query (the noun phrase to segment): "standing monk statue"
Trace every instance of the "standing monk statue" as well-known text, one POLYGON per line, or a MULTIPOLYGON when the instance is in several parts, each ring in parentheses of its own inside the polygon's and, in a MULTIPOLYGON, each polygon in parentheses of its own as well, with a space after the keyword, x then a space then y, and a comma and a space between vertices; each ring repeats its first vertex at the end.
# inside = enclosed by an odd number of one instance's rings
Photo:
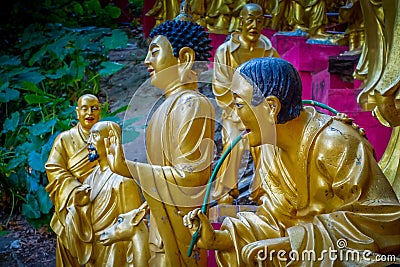
MULTIPOLYGON (((191 235, 188 229, 183 225, 182 216, 192 210, 194 206, 200 206, 204 198, 205 186, 211 174, 211 166, 213 159, 215 118, 213 104, 197 90, 197 75, 192 69, 195 60, 206 61, 210 56, 210 40, 204 28, 192 22, 176 20, 162 23, 150 33, 151 40, 145 61, 151 78, 151 84, 163 90, 166 98, 153 114, 146 129, 146 145, 148 164, 125 160, 120 138, 116 136, 109 138, 108 144, 109 156, 109 161, 113 171, 124 176, 130 176, 139 180, 148 206, 150 210, 150 248, 151 258, 149 262, 149 266, 204 266, 206 259, 205 251, 196 256, 190 257, 186 255, 191 239, 191 235)), ((139 211, 130 214, 143 214, 139 211)))
POLYGON ((117 242, 109 246, 105 246, 99 242, 100 236, 104 230, 115 223, 119 214, 127 212, 137 208, 142 204, 142 196, 138 185, 135 180, 121 176, 111 171, 108 164, 104 140, 111 134, 114 136, 121 136, 121 131, 119 125, 114 122, 103 121, 97 123, 92 127, 88 143, 89 158, 90 162, 94 162, 98 161, 99 164, 76 191, 73 205, 69 206, 66 218, 66 233, 68 242, 73 245, 70 249, 71 254, 76 255, 80 265, 89 266, 148 266, 149 253, 148 242, 148 229, 146 224, 142 222, 132 229, 133 230, 132 237, 128 240, 117 242))
MULTIPOLYGON (((222 121, 223 129, 222 133, 223 139, 223 150, 225 151, 229 146, 231 142, 243 129, 240 119, 232 112, 233 102, 233 94, 229 89, 235 69, 241 64, 253 58, 268 57, 280 57, 267 37, 261 34, 264 23, 264 16, 262 7, 256 4, 246 4, 243 8, 240 16, 241 32, 236 33, 232 33, 230 40, 218 47, 214 59, 213 86, 213 92, 217 100, 218 105, 222 108, 222 121)), ((217 199, 219 204, 232 204, 233 200, 238 197, 239 192, 237 187, 239 170, 244 153, 248 146, 247 142, 242 142, 234 147, 222 166, 219 172, 213 198, 217 199)), ((254 164, 256 167, 257 156, 258 152, 254 149, 251 150, 254 160, 254 164)))
POLYGON ((220 266, 304 266, 364 266, 371 265, 386 256, 392 255, 389 264, 394 262, 394 257, 400 253, 400 205, 392 188, 376 162, 372 147, 358 127, 343 113, 333 117, 318 112, 312 107, 303 107, 301 98, 302 90, 300 77, 294 67, 285 60, 274 58, 258 58, 245 63, 238 67, 234 75, 231 88, 234 93, 235 110, 249 132, 248 137, 251 146, 259 146, 263 144, 273 144, 262 148, 268 150, 259 161, 270 168, 263 175, 263 202, 256 213, 244 212, 238 213, 238 219, 226 217, 219 230, 214 230, 207 217, 200 209, 196 209, 184 217, 184 224, 194 232, 201 221, 200 236, 197 244, 201 248, 217 250, 217 261, 220 266))
POLYGON ((67 208, 74 202, 74 198, 77 188, 81 186, 83 182, 93 170, 98 162, 90 162, 88 158, 87 142, 90 129, 99 119, 100 110, 99 106, 99 102, 96 96, 88 94, 81 96, 78 100, 78 105, 76 108, 77 117, 79 121, 77 125, 70 130, 60 133, 55 140, 47 162, 45 166, 49 183, 46 189, 55 207, 55 212, 51 221, 50 225, 57 236, 57 241, 56 258, 57 266, 80 266, 77 260, 76 256, 71 255, 70 250, 75 244, 69 242, 65 232, 67 208))

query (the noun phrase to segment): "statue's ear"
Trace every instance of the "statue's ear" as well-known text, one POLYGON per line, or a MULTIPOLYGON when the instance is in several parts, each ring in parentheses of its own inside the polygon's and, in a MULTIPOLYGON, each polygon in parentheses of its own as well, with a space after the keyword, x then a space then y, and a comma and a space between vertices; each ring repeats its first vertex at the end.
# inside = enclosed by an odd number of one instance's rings
POLYGON ((189 81, 190 80, 192 69, 195 59, 195 53, 193 49, 188 47, 182 47, 179 52, 178 65, 179 75, 182 83, 183 82, 187 82, 189 77, 189 81))
POLYGON ((281 109, 281 104, 279 100, 276 96, 269 96, 265 99, 264 103, 268 105, 268 106, 271 111, 271 115, 273 116, 275 123, 277 123, 277 117, 281 109))

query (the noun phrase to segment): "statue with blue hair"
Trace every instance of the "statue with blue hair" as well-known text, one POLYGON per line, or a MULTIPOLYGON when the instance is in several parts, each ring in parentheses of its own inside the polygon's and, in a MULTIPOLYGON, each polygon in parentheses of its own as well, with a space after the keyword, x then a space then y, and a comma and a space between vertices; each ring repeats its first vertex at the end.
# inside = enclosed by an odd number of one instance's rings
POLYGON ((384 256, 392 255, 392 262, 400 252, 400 205, 392 188, 376 162, 374 152, 363 131, 346 116, 340 113, 334 117, 317 112, 313 107, 303 107, 301 99, 302 90, 301 81, 295 68, 285 60, 277 58, 257 58, 240 65, 234 74, 231 89, 234 95, 234 109, 247 129, 250 146, 257 146, 265 144, 260 164, 264 165, 261 186, 263 191, 262 202, 255 213, 245 212, 238 213, 236 218, 226 217, 219 230, 214 230, 205 214, 199 209, 195 209, 184 217, 184 224, 194 233, 201 222, 198 247, 216 250, 217 262, 219 266, 301 266, 365 266, 376 262, 384 256))

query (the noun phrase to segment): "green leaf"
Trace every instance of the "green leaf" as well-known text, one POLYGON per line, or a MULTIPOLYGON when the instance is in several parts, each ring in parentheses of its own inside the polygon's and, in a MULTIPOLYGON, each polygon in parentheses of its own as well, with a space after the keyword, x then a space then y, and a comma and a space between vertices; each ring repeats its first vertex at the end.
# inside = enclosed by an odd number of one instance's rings
POLYGON ((35 192, 39 189, 40 175, 40 174, 33 170, 32 169, 31 173, 26 175, 26 188, 28 191, 29 192, 35 192))
POLYGON ((103 77, 114 74, 123 68, 125 65, 119 63, 113 62, 102 62, 101 65, 104 68, 99 71, 100 76, 103 77))
POLYGON ((88 12, 89 13, 93 13, 93 12, 97 14, 101 11, 101 6, 98 0, 88 0, 83 2, 88 12))
POLYGON ((118 29, 114 29, 112 32, 112 35, 109 37, 107 36, 103 38, 103 42, 106 48, 106 49, 110 49, 123 48, 127 46, 128 41, 128 37, 126 33, 122 30, 118 29))
POLYGON ((79 56, 76 61, 72 61, 69 69, 69 73, 74 80, 77 79, 81 80, 82 78, 83 80, 85 69, 87 64, 82 56, 79 56))
POLYGON ((29 94, 31 95, 25 95, 24 98, 27 102, 29 104, 42 104, 49 103, 53 101, 53 99, 47 96, 39 95, 29 94))
POLYGON ((4 230, 0 231, 0 237, 6 236, 9 232, 8 230, 4 230))
POLYGON ((37 136, 50 132, 51 132, 53 126, 55 126, 57 122, 57 119, 53 118, 53 119, 46 121, 42 121, 34 125, 30 128, 30 133, 37 136))
POLYGON ((64 66, 59 68, 58 68, 54 74, 48 74, 45 76, 51 79, 55 79, 54 80, 62 78, 64 76, 69 74, 68 69, 68 67, 64 66))
POLYGON ((40 211, 38 203, 35 197, 31 194, 27 194, 26 198, 27 202, 27 203, 22 205, 22 215, 23 215, 28 218, 34 218, 36 219, 40 217, 40 211))
POLYGON ((48 46, 49 51, 50 51, 55 55, 58 60, 63 61, 66 56, 69 52, 67 48, 68 44, 70 39, 74 39, 71 36, 71 34, 68 34, 62 38, 59 39, 53 43, 48 46))
POLYGON ((12 170, 19 166, 19 165, 27 160, 27 156, 25 155, 20 155, 16 157, 15 157, 12 159, 10 161, 7 166, 8 171, 9 170, 12 170))
POLYGON ((15 111, 11 116, 11 118, 7 118, 4 123, 3 126, 3 132, 14 131, 17 127, 19 123, 20 115, 18 111, 15 111))
POLYGON ((40 73, 35 71, 36 72, 31 72, 23 73, 18 76, 18 80, 22 81, 26 80, 25 81, 31 82, 35 84, 37 84, 44 80, 45 78, 45 76, 40 73))
POLYGON ((45 172, 44 164, 45 164, 42 160, 41 156, 38 152, 34 151, 33 151, 29 153, 28 161, 29 165, 33 168, 31 169, 42 172, 45 172))
POLYGON ((84 14, 82 5, 76 2, 75 3, 73 8, 75 13, 79 16, 84 14))
MULTIPOLYGON (((0 90, 0 102, 5 103, 7 103, 13 100, 15 100, 19 98, 20 94, 18 90, 7 88, 0 90)), ((8 84, 8 82, 5 83, 8 84)))
POLYGON ((17 66, 21 64, 21 60, 17 57, 15 56, 11 57, 7 55, 4 55, 0 57, 0 66, 17 66))
POLYGON ((43 45, 40 50, 35 53, 29 60, 28 62, 30 67, 31 66, 39 60, 42 59, 42 58, 46 53, 48 49, 47 50, 47 45, 43 45))
POLYGON ((42 90, 34 83, 26 81, 22 81, 21 84, 22 84, 22 88, 21 89, 31 92, 37 93, 41 95, 43 95, 45 94, 43 90, 42 90))
POLYGON ((36 191, 37 199, 41 213, 46 214, 48 214, 53 205, 49 197, 49 194, 48 194, 43 186, 39 186, 39 188, 37 192, 36 191))
POLYGON ((118 7, 109 5, 104 8, 104 12, 112 18, 114 19, 118 19, 120 17, 121 13, 121 9, 118 7))

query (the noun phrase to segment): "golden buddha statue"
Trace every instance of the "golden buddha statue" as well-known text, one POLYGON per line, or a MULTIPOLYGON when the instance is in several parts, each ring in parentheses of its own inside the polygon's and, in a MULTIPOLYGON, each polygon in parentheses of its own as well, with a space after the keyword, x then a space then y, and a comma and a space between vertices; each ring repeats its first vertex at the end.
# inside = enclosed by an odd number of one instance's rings
POLYGON ((110 133, 114 136, 121 136, 121 131, 117 123, 103 121, 95 124, 90 131, 90 136, 88 140, 88 157, 90 162, 94 162, 98 161, 99 164, 85 180, 81 186, 73 194, 73 204, 67 207, 66 222, 65 226, 67 239, 70 246, 69 250, 71 254, 77 258, 80 266, 146 266, 149 258, 148 237, 148 231, 147 226, 143 221, 133 229, 133 235, 131 239, 114 243, 109 246, 105 246, 99 242, 100 235, 110 226, 114 224, 119 214, 127 212, 140 207, 142 203, 142 196, 138 185, 133 179, 124 177, 112 172, 109 167, 106 152, 104 139, 109 137, 110 133))
POLYGON ((184 223, 193 233, 201 221, 200 236, 197 247, 216 250, 217 262, 220 266, 277 266, 289 264, 300 265, 306 263, 311 266, 341 266, 368 265, 374 263, 374 257, 381 254, 390 255, 400 255, 400 205, 389 183, 375 160, 372 147, 351 120, 342 114, 334 117, 319 113, 312 107, 302 107, 301 96, 301 80, 296 70, 290 63, 278 58, 257 58, 249 61, 238 67, 234 75, 231 88, 234 93, 235 110, 249 132, 248 137, 251 146, 263 146, 264 152, 260 162, 268 167, 263 174, 263 202, 256 213, 243 212, 238 214, 238 219, 226 217, 219 231, 214 230, 205 214, 198 208, 183 217, 184 223), (301 256, 310 251, 315 254, 315 261, 297 257, 293 252, 301 256), (343 260, 338 257, 350 251, 356 254, 343 260), (337 261, 326 251, 336 251, 337 261))
POLYGON ((400 1, 377 1, 361 0, 360 2, 363 12, 363 17, 365 22, 366 40, 355 73, 355 78, 363 80, 362 90, 358 97, 358 102, 365 110, 372 110, 375 117, 384 125, 393 128, 391 137, 388 145, 379 163, 379 164, 391 183, 400 200, 400 95, 399 91, 400 75, 398 64, 398 59, 400 55, 400 15, 399 11, 400 5, 400 1))
POLYGON ((179 1, 177 0, 156 0, 156 1, 151 10, 150 10, 144 15, 147 16, 153 16, 155 20, 155 26, 157 26, 161 23, 165 21, 174 19, 179 13, 179 1))
POLYGON ((66 234, 66 221, 67 207, 73 203, 73 196, 77 189, 94 169, 98 162, 90 162, 88 158, 87 147, 87 141, 91 127, 99 120, 100 109, 97 97, 93 95, 87 94, 80 97, 76 109, 77 117, 79 121, 77 125, 70 130, 60 133, 55 140, 47 162, 45 165, 47 175, 49 182, 46 189, 55 208, 55 212, 52 218, 50 225, 57 236, 57 241, 56 258, 57 266, 80 266, 76 258, 70 254, 71 245, 66 234))
POLYGON ((207 8, 206 17, 207 27, 210 32, 223 34, 227 34, 235 31, 238 27, 238 16, 241 9, 246 4, 246 0, 228 0, 230 1, 222 0, 209 1, 210 2, 207 8))
POLYGON ((349 50, 346 54, 360 54, 362 46, 365 40, 365 36, 364 21, 361 8, 360 1, 358 0, 347 0, 346 5, 340 7, 339 12, 339 21, 342 23, 347 23, 348 25, 345 32, 345 37, 347 37, 349 45, 349 50))
POLYGON ((288 24, 292 27, 293 31, 300 31, 308 34, 309 37, 314 38, 326 38, 328 35, 324 33, 324 29, 328 22, 327 15, 326 16, 327 9, 326 5, 326 0, 308 0, 306 1, 294 0, 289 2, 289 4, 287 16, 288 24))
MULTIPOLYGON (((266 57, 280 57, 267 37, 261 34, 264 23, 264 15, 261 6, 254 4, 246 4, 241 11, 241 32, 232 33, 230 40, 219 46, 215 54, 214 60, 213 81, 213 92, 216 98, 218 105, 223 109, 222 118, 223 131, 222 131, 224 151, 229 147, 231 140, 237 136, 243 129, 240 119, 232 112, 233 102, 233 94, 229 89, 235 69, 241 64, 253 58, 266 57)), ((239 168, 245 151, 248 147, 247 142, 244 140, 233 149, 221 168, 219 172, 213 196, 214 199, 217 199, 219 204, 232 204, 234 198, 237 198, 239 192, 237 186, 239 168)), ((256 149, 251 150, 254 160, 254 164, 256 167, 257 155, 256 149)))
MULTIPOLYGON (((148 164, 126 160, 119 136, 114 136, 106 141, 109 152, 108 156, 110 164, 112 170, 124 176, 130 176, 139 180, 147 205, 143 205, 139 210, 131 213, 130 221, 135 222, 135 217, 143 214, 142 210, 149 208, 150 212, 150 227, 149 240, 151 257, 149 261, 149 266, 204 266, 207 260, 206 251, 197 251, 196 256, 191 257, 185 256, 191 240, 191 235, 188 229, 183 225, 182 216, 202 203, 205 191, 205 186, 211 174, 211 166, 213 159, 214 139, 214 109, 210 101, 197 90, 197 75, 192 69, 195 60, 206 61, 210 56, 210 40, 204 28, 194 23, 186 21, 175 20, 166 22, 153 29, 150 35, 151 40, 145 61, 151 78, 151 84, 163 90, 166 98, 153 114, 146 129, 146 145, 148 164)), ((121 236, 125 235, 119 232, 121 236)))

